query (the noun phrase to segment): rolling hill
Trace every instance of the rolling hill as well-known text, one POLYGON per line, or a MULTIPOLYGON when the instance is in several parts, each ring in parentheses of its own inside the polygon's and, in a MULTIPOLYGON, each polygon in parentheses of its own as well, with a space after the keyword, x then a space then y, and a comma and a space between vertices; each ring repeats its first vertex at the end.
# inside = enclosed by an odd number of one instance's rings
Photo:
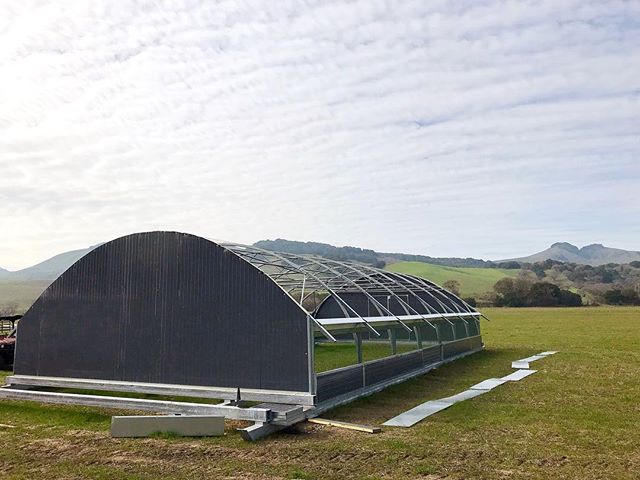
POLYGON ((50 284, 62 273, 79 259, 96 247, 92 247, 71 251, 60 254, 27 268, 12 272, 0 268, 0 307, 15 304, 19 313, 24 313, 50 284))
POLYGON ((52 282, 45 280, 17 281, 12 281, 4 279, 0 279, 0 308, 12 305, 16 306, 16 313, 22 314, 28 309, 48 286, 52 282))
POLYGON ((532 263, 544 261, 549 259, 569 263, 585 264, 594 266, 603 265, 611 263, 622 264, 627 264, 634 261, 640 261, 640 252, 607 247, 600 244, 593 244, 585 246, 581 248, 566 242, 553 243, 550 248, 526 257, 517 258, 503 261, 512 261, 532 263))
POLYGON ((62 253, 30 267, 13 272, 9 272, 3 277, 12 281, 31 281, 54 280, 62 273, 74 263, 96 247, 94 246, 88 248, 70 251, 62 253))
POLYGON ((420 262, 400 262, 387 265, 386 270, 397 272, 411 274, 429 279, 437 284, 441 285, 448 280, 457 280, 460 284, 460 292, 462 296, 478 296, 484 293, 491 291, 495 283, 502 278, 507 277, 516 277, 521 270, 515 269, 479 268, 467 267, 451 267, 436 265, 420 262))
MULTIPOLYGON (((275 241, 266 240, 255 243, 262 248, 306 254, 313 254, 339 260, 357 261, 381 266, 388 261, 387 270, 413 274, 427 278, 440 285, 449 280, 456 280, 461 283, 461 296, 479 296, 492 290, 494 284, 503 277, 516 277, 521 270, 493 268, 499 262, 491 262, 469 258, 436 258, 418 255, 383 253, 355 247, 336 247, 331 245, 312 242, 299 242, 279 239, 275 241), (489 264, 492 268, 484 268, 489 264)), ((13 272, 0 268, 0 305, 17 302, 21 311, 28 308, 31 304, 48 285, 70 266, 97 246, 62 253, 28 268, 13 272)), ((504 261, 535 262, 551 259, 568 263, 599 265, 610 263, 624 264, 640 260, 640 252, 605 247, 599 244, 590 245, 580 248, 568 243, 554 243, 549 249, 530 256, 504 261)))

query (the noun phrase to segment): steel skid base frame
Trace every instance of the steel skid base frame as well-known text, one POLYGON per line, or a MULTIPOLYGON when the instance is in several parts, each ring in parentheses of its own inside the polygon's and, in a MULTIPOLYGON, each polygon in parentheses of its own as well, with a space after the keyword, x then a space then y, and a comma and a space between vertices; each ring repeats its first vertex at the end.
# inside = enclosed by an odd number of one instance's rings
POLYGON ((108 396, 74 393, 66 393, 35 390, 28 386, 12 385, 0 386, 0 399, 20 401, 33 401, 43 403, 76 406, 85 406, 134 411, 146 411, 163 414, 190 416, 198 416, 203 415, 224 417, 230 419, 254 422, 252 426, 240 430, 243 438, 247 440, 256 440, 306 419, 302 405, 270 404, 260 404, 250 407, 243 407, 227 402, 219 404, 210 404, 108 396))

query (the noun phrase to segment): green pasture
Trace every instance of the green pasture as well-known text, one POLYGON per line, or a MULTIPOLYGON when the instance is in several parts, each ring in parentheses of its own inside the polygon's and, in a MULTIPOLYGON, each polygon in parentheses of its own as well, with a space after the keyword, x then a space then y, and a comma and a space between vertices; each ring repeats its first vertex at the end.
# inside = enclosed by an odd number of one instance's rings
POLYGON ((487 292, 492 291, 494 284, 499 280, 505 277, 516 277, 521 270, 514 269, 477 268, 463 267, 450 267, 431 264, 420 262, 401 262, 388 265, 385 269, 395 272, 411 274, 425 278, 435 283, 440 285, 449 280, 457 280, 460 284, 460 292, 462 296, 478 296, 487 292))
MULTIPOLYGON (((531 364, 539 372, 521 381, 503 385, 484 395, 455 405, 408 429, 384 428, 382 434, 372 435, 307 423, 255 443, 245 443, 234 429, 241 424, 229 422, 226 437, 202 439, 177 438, 111 439, 108 432, 112 410, 0 401, 0 475, 7 479, 154 479, 158 478, 179 479, 205 478, 266 479, 300 478, 311 479, 554 479, 636 479, 640 470, 640 308, 615 308, 594 307, 566 309, 484 309, 491 322, 482 321, 485 350, 377 394, 324 414, 329 418, 376 425, 427 400, 452 395, 484 379, 512 373, 510 362, 545 350, 559 350, 558 354, 531 364)), ((343 362, 350 354, 344 346, 322 346, 325 368, 332 356, 343 362)))
POLYGON ((0 280, 0 308, 10 304, 15 304, 18 313, 23 313, 27 310, 46 288, 52 282, 46 281, 16 281, 0 280))

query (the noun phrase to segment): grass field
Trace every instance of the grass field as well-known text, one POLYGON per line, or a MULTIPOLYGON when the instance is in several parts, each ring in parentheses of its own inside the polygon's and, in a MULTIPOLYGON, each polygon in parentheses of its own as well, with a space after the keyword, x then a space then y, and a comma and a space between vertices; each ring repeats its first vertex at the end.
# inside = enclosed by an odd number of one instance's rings
POLYGON ((507 384, 477 398, 456 405, 408 429, 385 428, 381 434, 373 435, 308 424, 253 444, 242 441, 231 423, 224 438, 196 439, 164 438, 136 439, 111 439, 108 433, 111 411, 90 408, 45 406, 24 402, 0 402, 0 475, 4 478, 43 479, 98 478, 110 479, 207 478, 406 479, 637 479, 640 471, 640 308, 580 308, 572 309, 484 309, 492 322, 482 322, 486 351, 445 366, 423 376, 331 412, 326 417, 375 425, 424 401, 454 394, 482 380, 511 373, 510 362, 544 350, 560 350, 556 355, 532 364, 540 372, 520 382, 507 384))
POLYGON ((9 303, 17 302, 18 308, 18 313, 24 313, 39 296, 50 283, 49 281, 12 281, 0 280, 0 307, 9 303))
MULTIPOLYGON (((355 344, 351 342, 349 343, 319 343, 315 349, 315 366, 317 372, 322 372, 350 365, 357 363, 357 356, 355 344)), ((386 357, 391 355, 391 349, 388 341, 382 342, 364 341, 362 344, 362 356, 364 362, 381 358, 386 357)), ((397 342, 396 349, 398 353, 406 353, 417 349, 417 343, 401 342, 397 342)))
POLYGON ((427 278, 437 284, 441 285, 448 280, 457 280, 460 284, 460 291, 462 296, 478 296, 492 290, 495 283, 502 278, 507 277, 516 277, 520 270, 506 269, 482 268, 448 267, 420 262, 401 262, 388 265, 386 268, 391 271, 416 275, 422 277, 427 278))

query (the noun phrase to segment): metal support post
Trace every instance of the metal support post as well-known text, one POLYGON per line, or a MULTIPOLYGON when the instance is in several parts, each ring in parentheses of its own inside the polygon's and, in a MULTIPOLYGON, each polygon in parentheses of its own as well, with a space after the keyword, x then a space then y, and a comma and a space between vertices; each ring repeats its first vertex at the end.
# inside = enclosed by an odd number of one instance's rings
POLYGON ((362 346, 362 334, 359 332, 354 332, 353 335, 354 340, 356 348, 357 362, 359 364, 363 363, 362 346))
POLYGON ((391 350, 392 355, 396 355, 397 353, 397 345, 396 330, 394 329, 388 329, 388 335, 390 340, 391 350))
POLYGON ((418 349, 422 349, 423 348, 422 341, 422 336, 419 327, 414 327, 414 332, 416 336, 416 338, 418 349))

